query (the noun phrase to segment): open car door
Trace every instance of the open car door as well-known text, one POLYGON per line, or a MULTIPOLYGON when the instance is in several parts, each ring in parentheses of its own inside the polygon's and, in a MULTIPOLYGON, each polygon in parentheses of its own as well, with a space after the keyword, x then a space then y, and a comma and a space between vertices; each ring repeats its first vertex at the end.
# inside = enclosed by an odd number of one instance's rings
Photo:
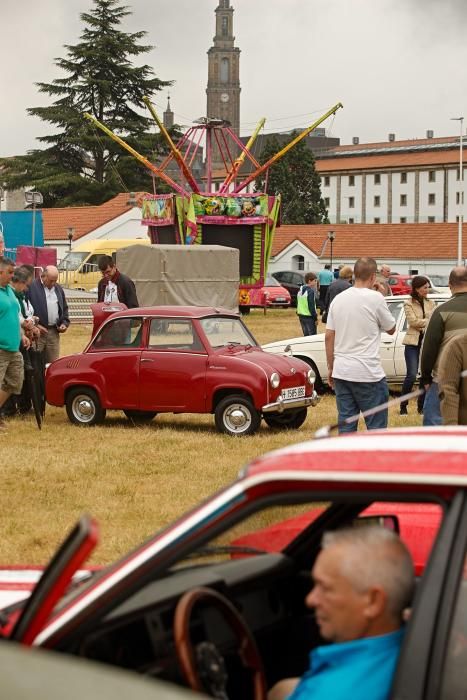
POLYGON ((26 645, 31 645, 50 615, 55 606, 67 589, 74 575, 91 554, 99 540, 99 529, 96 521, 87 515, 83 515, 53 556, 27 601, 10 634, 10 638, 26 645))

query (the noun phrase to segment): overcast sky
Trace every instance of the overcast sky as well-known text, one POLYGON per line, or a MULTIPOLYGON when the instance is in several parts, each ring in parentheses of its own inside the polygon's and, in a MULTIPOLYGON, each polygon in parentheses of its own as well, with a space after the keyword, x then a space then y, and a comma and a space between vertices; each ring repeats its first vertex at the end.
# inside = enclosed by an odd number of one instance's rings
MULTIPOLYGON (((249 134, 260 117, 267 117, 266 131, 283 131, 308 124, 339 100, 345 107, 325 124, 330 135, 341 137, 341 144, 350 143, 353 136, 359 136, 361 142, 385 140, 391 131, 398 138, 424 138, 427 129, 434 130, 435 136, 458 135, 460 126, 449 118, 464 115, 467 123, 467 43, 464 38, 467 19, 467 0, 266 0, 230 0, 234 8, 234 31, 241 54, 241 135, 249 134)), ((50 132, 50 127, 25 113, 27 107, 48 105, 47 96, 38 93, 35 81, 49 82, 64 75, 54 64, 54 58, 67 55, 63 45, 78 43, 81 24, 79 14, 90 9, 93 0, 2 0, 0 55, 0 156, 20 154, 39 145, 35 137, 50 132)), ((130 0, 126 3, 133 12, 121 28, 128 31, 147 30, 147 43, 157 47, 140 61, 152 64, 158 77, 175 82, 169 93, 177 122, 186 125, 206 113, 207 51, 212 44, 215 24, 214 10, 219 0, 130 0)), ((167 96, 165 91, 154 100, 164 110, 167 96)))

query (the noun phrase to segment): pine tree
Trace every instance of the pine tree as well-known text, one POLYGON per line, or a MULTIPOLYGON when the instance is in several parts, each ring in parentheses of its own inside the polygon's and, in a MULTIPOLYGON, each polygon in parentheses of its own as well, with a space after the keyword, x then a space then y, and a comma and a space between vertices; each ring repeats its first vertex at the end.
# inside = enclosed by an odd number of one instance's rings
POLYGON ((79 204, 98 204, 124 189, 132 190, 149 189, 147 171, 106 136, 91 126, 83 116, 84 111, 90 113, 151 159, 163 149, 160 137, 151 132, 153 121, 144 114, 143 96, 150 96, 172 83, 156 78, 150 65, 134 66, 131 59, 152 50, 152 46, 140 44, 146 32, 125 33, 119 27, 130 11, 117 0, 94 0, 91 10, 80 15, 84 25, 78 45, 65 45, 67 52, 66 57, 56 59, 55 64, 65 75, 48 83, 37 83, 40 92, 47 94, 55 100, 50 106, 29 108, 27 112, 55 126, 55 133, 38 138, 47 147, 30 151, 26 155, 0 160, 3 167, 2 178, 9 190, 29 186, 43 193, 45 206, 79 204))
MULTIPOLYGON (((315 169, 315 162, 313 154, 302 140, 291 149, 286 155, 270 168, 267 176, 261 176, 256 183, 257 190, 263 191, 266 187, 268 194, 282 194, 282 210, 281 219, 283 224, 311 224, 328 223, 327 210, 321 194, 321 185, 320 178, 315 169)), ((266 162, 269 158, 280 150, 281 146, 277 138, 273 136, 268 139, 261 155, 261 162, 266 162)), ((296 137, 297 131, 290 135, 290 140, 296 137)))

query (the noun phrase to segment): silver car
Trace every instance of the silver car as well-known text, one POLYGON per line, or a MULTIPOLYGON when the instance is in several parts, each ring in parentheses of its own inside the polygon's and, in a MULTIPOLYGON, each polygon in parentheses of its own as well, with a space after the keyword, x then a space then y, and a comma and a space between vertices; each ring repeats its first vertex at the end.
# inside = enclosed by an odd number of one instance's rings
MULTIPOLYGON (((403 306, 405 300, 409 299, 408 294, 386 298, 388 307, 394 317, 396 325, 396 332, 392 335, 382 332, 381 337, 380 353, 383 368, 386 374, 388 383, 392 385, 402 385, 406 372, 406 366, 402 341, 407 329, 407 323, 403 306)), ((277 341, 263 345, 263 349, 274 354, 290 354, 307 362, 316 374, 315 388, 318 392, 326 389, 327 379, 327 368, 324 338, 324 333, 313 336, 299 337, 277 341)), ((439 305, 450 298, 450 294, 442 293, 428 295, 439 305)))

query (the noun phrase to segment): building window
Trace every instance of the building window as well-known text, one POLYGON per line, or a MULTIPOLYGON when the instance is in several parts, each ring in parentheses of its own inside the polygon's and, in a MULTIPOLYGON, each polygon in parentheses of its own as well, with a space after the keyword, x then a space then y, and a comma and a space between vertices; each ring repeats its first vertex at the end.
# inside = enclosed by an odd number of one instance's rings
POLYGON ((456 195, 456 204, 464 203, 464 197, 462 192, 462 197, 460 192, 457 192, 456 195))
POLYGON ((375 207, 379 207, 380 205, 380 196, 374 196, 374 205, 375 207))
MULTIPOLYGON (((457 168, 456 174, 456 178, 459 182, 460 178, 460 170, 461 169, 457 168)), ((465 167, 463 170, 463 179, 465 179, 465 167)))
POLYGON ((323 181, 324 179, 324 186, 329 186, 330 184, 330 176, 324 176, 323 181))
POLYGON ((401 194, 400 197, 400 206, 407 206, 407 195, 403 194, 401 194))
POLYGON ((381 184, 381 175, 379 174, 375 174, 374 177, 374 184, 377 185, 381 184))
POLYGON ((327 209, 328 207, 329 209, 330 203, 330 199, 331 198, 327 197, 325 198, 324 199, 324 203, 327 209))
POLYGON ((404 224, 408 222, 407 221, 406 217, 400 217, 400 223, 404 224))
POLYGON ((222 58, 220 66, 220 81, 223 83, 227 83, 229 79, 229 59, 227 58, 222 58))
POLYGON ((349 197, 348 200, 349 204, 349 208, 354 208, 355 204, 355 198, 353 197, 349 197))
POLYGON ((355 177, 352 175, 351 174, 348 178, 348 182, 349 186, 354 186, 355 184, 355 177))
POLYGON ((355 223, 354 218, 349 217, 351 218, 348 219, 348 223, 350 224, 354 224, 355 223))
POLYGON ((224 16, 222 18, 222 36, 227 36, 228 34, 228 17, 224 16))
POLYGON ((380 223, 380 219, 379 217, 375 217, 373 223, 378 224, 380 223))
POLYGON ((428 219, 428 223, 435 223, 435 217, 433 216, 429 216, 428 219))
POLYGON ((436 171, 432 170, 428 172, 428 178, 429 182, 436 182, 436 171))
POLYGON ((428 204, 430 205, 434 205, 436 202, 436 196, 434 193, 430 193, 428 196, 428 204))
POLYGON ((408 173, 404 172, 400 174, 400 183, 403 184, 407 184, 407 174, 408 173))

